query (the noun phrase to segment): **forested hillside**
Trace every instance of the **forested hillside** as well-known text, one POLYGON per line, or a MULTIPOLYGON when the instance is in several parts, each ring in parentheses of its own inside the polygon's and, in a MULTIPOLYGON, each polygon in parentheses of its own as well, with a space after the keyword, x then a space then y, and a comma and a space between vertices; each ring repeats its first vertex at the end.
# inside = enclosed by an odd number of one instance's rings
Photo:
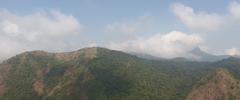
MULTIPOLYGON (((239 78, 240 76, 240 60, 236 58, 231 58, 216 62, 202 62, 167 60, 162 59, 160 60, 150 60, 137 57, 123 52, 111 50, 103 48, 97 48, 85 48, 74 52, 56 53, 50 53, 42 51, 25 52, 9 59, 3 62, 0 66, 0 99, 3 100, 184 100, 199 82, 206 75, 219 68, 223 68, 231 73, 234 77, 239 78)), ((221 100, 225 99, 217 99, 221 100)))

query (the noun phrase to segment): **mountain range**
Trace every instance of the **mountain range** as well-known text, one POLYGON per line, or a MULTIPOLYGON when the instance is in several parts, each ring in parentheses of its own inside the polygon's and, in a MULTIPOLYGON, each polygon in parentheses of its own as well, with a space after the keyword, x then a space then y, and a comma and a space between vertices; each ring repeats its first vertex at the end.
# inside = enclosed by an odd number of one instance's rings
POLYGON ((97 47, 93 47, 91 48, 84 48, 73 52, 53 53, 42 51, 34 51, 22 53, 2 62, 0 65, 0 99, 3 100, 239 100, 240 98, 240 59, 236 57, 211 55, 204 52, 198 48, 190 52, 195 55, 199 56, 197 60, 184 60, 184 58, 166 59, 148 59, 144 57, 123 52, 97 47))
MULTIPOLYGON (((203 51, 198 47, 197 47, 192 50, 188 52, 194 56, 193 58, 189 58, 194 60, 196 61, 199 61, 212 62, 218 61, 231 57, 230 55, 215 55, 207 53, 203 51)), ((236 55, 235 57, 237 57, 236 55)))
MULTIPOLYGON (((216 55, 205 52, 203 50, 202 51, 200 47, 196 47, 186 53, 189 55, 186 57, 178 57, 170 58, 158 57, 147 54, 141 53, 137 53, 131 52, 130 54, 136 55, 138 57, 146 59, 155 60, 159 60, 168 59, 177 61, 181 60, 179 61, 192 61, 207 62, 214 62, 229 58, 230 57, 232 57, 229 55, 216 55)), ((234 57, 239 58, 239 56, 235 55, 237 56, 233 56, 234 57)))

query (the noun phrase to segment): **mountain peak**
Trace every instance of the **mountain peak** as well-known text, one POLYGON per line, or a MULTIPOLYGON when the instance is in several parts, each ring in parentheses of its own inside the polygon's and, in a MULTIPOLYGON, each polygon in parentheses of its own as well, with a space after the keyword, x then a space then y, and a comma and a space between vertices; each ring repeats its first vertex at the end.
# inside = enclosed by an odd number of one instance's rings
POLYGON ((190 53, 195 54, 204 54, 202 53, 207 54, 205 52, 201 50, 201 48, 197 46, 198 47, 196 47, 190 51, 190 53))
POLYGON ((199 47, 197 47, 195 48, 188 52, 193 55, 197 61, 202 61, 213 62, 228 58, 230 56, 222 55, 213 55, 205 52, 199 47))

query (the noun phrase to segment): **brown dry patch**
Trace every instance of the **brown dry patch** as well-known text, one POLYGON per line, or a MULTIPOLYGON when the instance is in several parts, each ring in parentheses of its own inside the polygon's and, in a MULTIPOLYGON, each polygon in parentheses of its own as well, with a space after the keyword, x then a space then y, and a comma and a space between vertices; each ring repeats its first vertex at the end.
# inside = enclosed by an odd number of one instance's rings
POLYGON ((240 100, 240 88, 239 80, 236 80, 234 79, 224 71, 220 70, 219 70, 213 75, 215 76, 211 76, 207 83, 197 86, 194 87, 187 97, 187 99, 185 100, 229 100, 231 98, 235 98, 232 100, 240 100))
POLYGON ((70 61, 78 59, 81 55, 82 56, 88 59, 92 59, 96 57, 97 53, 97 48, 84 48, 86 49, 82 49, 78 51, 72 52, 58 53, 56 53, 54 57, 59 60, 64 61, 70 61))
POLYGON ((36 56, 44 56, 42 55, 47 56, 51 56, 53 54, 49 53, 48 53, 44 51, 38 50, 39 51, 35 51, 29 52, 32 54, 36 56))
POLYGON ((55 53, 55 56, 54 56, 57 60, 64 61, 70 61, 74 60, 78 58, 79 54, 78 52, 67 52, 65 53, 55 53))
POLYGON ((56 59, 59 60, 63 61, 67 59, 68 57, 67 58, 67 53, 56 53, 55 56, 56 59))
MULTIPOLYGON (((86 70, 85 68, 84 72, 83 79, 81 83, 82 84, 79 84, 83 90, 84 91, 85 87, 83 87, 83 83, 88 81, 94 78, 94 77, 87 68, 86 70)), ((62 82, 60 82, 59 84, 58 82, 58 86, 57 84, 53 89, 49 90, 48 94, 47 95, 47 96, 51 96, 52 95, 61 89, 63 89, 61 88, 65 86, 63 85, 67 85, 62 82)), ((72 68, 70 68, 66 71, 65 75, 69 75, 73 77, 77 77, 73 75, 77 74, 74 72, 77 71, 72 68)), ((81 93, 78 94, 81 95, 81 99, 79 100, 88 100, 88 98, 85 92, 81 92, 81 93)), ((73 78, 73 80, 77 79, 78 78, 73 78)))
POLYGON ((97 53, 97 48, 87 48, 89 49, 84 49, 85 51, 85 58, 92 59, 96 57, 97 53))
POLYGON ((0 96, 1 96, 5 93, 6 89, 6 82, 5 84, 4 80, 2 76, 0 76, 0 96))
POLYGON ((36 80, 33 85, 34 90, 40 95, 42 95, 44 92, 44 83, 42 79, 38 79, 40 80, 36 80))
POLYGON ((9 72, 11 69, 12 68, 10 64, 5 64, 1 66, 0 70, 0 74, 6 75, 10 73, 9 72))
POLYGON ((90 70, 89 72, 87 68, 84 75, 83 83, 84 82, 86 82, 93 79, 95 77, 91 74, 90 70))
POLYGON ((10 64, 5 64, 1 66, 0 67, 1 67, 0 70, 0 96, 2 96, 5 92, 7 88, 6 85, 7 85, 5 81, 5 80, 7 77, 11 69, 12 68, 10 64))
POLYGON ((131 62, 127 62, 127 65, 126 66, 128 69, 132 67, 133 64, 131 62))
POLYGON ((56 90, 61 89, 61 85, 58 85, 56 86, 49 92, 47 96, 51 96, 54 92, 55 94, 55 91, 58 91, 56 90))
POLYGON ((50 71, 50 67, 49 66, 44 68, 43 68, 36 71, 36 75, 37 77, 33 84, 33 89, 40 95, 42 95, 44 92, 44 86, 45 88, 44 80, 44 76, 50 71))

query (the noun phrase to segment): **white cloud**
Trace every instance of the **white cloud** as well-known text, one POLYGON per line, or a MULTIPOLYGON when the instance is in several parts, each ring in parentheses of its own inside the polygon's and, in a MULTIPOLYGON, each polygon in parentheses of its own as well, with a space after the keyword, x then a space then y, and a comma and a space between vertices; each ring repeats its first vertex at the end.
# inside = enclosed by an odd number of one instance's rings
POLYGON ((147 38, 139 38, 135 40, 130 40, 123 42, 120 43, 112 42, 110 45, 106 46, 112 49, 121 50, 130 52, 147 53, 148 53, 155 56, 161 57, 165 57, 169 58, 183 56, 187 56, 187 52, 191 50, 193 48, 203 43, 203 39, 199 36, 195 34, 189 34, 191 35, 182 32, 176 31, 172 31, 172 32, 162 35, 163 34, 158 34, 154 36, 147 38))
POLYGON ((106 25, 104 29, 105 34, 110 38, 114 39, 112 40, 114 41, 119 40, 123 40, 134 39, 134 38, 142 33, 146 32, 151 26, 151 20, 150 16, 141 16, 137 18, 135 19, 137 20, 128 21, 116 22, 109 24, 106 25))
POLYGON ((15 35, 13 36, 18 35, 19 31, 19 27, 15 24, 8 21, 5 21, 1 23, 2 25, 1 24, 3 33, 10 35, 15 35))
POLYGON ((0 13, 0 21, 2 28, 0 28, 0 31, 7 34, 16 34, 25 36, 25 38, 28 38, 29 34, 31 36, 51 36, 55 37, 58 36, 62 36, 72 34, 76 34, 81 32, 85 28, 71 15, 66 15, 59 11, 39 12, 27 15, 16 15, 6 10, 1 10, 0 13))
POLYGON ((236 19, 240 20, 240 3, 236 1, 234 1, 230 3, 229 8, 228 8, 231 15, 236 19))
POLYGON ((176 3, 174 4, 173 4, 171 8, 172 8, 172 10, 175 14, 183 23, 185 25, 190 28, 194 29, 203 30, 215 30, 220 27, 223 22, 222 21, 222 17, 217 14, 213 13, 201 12, 195 12, 193 8, 186 6, 180 3, 176 3))
POLYGON ((59 11, 42 11, 30 14, 22 15, 18 15, 7 10, 0 10, 0 58, 3 59, 24 51, 29 50, 43 49, 44 50, 56 50, 69 48, 69 47, 64 39, 67 36, 76 35, 80 33, 85 29, 83 25, 78 22, 76 18, 75 18, 71 15, 67 15, 59 11))
POLYGON ((234 1, 230 3, 228 7, 228 13, 224 14, 215 13, 211 13, 204 11, 196 11, 192 8, 183 4, 179 3, 174 3, 171 7, 172 12, 177 16, 184 25, 191 29, 205 31, 212 31, 223 30, 223 27, 226 31, 226 28, 231 28, 235 26, 239 26, 239 24, 235 22, 238 21, 240 18, 240 2, 236 1, 234 1), (232 27, 227 27, 230 26, 232 27))
POLYGON ((1 47, 0 52, 0 63, 1 61, 2 60, 11 56, 15 54, 12 53, 16 53, 19 48, 25 48, 20 46, 23 46, 21 45, 17 42, 11 40, 11 39, 1 36, 0 37, 0 49, 1 47))
POLYGON ((105 29, 105 32, 110 33, 117 33, 115 32, 120 33, 118 32, 122 33, 133 34, 137 32, 138 30, 138 25, 136 24, 128 25, 130 24, 120 23, 115 23, 111 24, 108 24, 105 29))
POLYGON ((226 50, 226 54, 233 56, 240 55, 240 53, 239 49, 235 48, 231 48, 231 49, 226 50))

